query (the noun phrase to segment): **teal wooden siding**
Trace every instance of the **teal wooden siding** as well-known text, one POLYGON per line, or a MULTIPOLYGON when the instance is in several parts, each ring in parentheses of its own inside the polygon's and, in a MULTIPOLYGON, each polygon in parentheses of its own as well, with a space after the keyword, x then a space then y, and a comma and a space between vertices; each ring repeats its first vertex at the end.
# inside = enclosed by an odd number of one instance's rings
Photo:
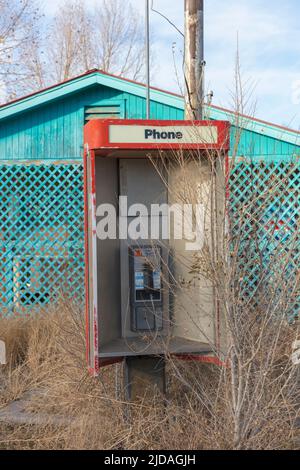
POLYGON ((292 157, 300 156, 300 145, 296 143, 291 143, 268 136, 259 134, 259 133, 244 129, 240 132, 232 125, 231 132, 231 156, 237 140, 239 141, 238 149, 236 153, 239 156, 243 156, 248 158, 261 159, 265 161, 280 161, 288 159, 292 157), (238 137, 239 133, 241 137, 238 137))
MULTIPOLYGON (((87 106, 98 106, 110 104, 119 104, 121 109, 121 118, 140 119, 145 118, 145 99, 101 86, 95 86, 65 98, 24 113, 13 118, 8 118, 0 121, 0 159, 8 161, 17 160, 76 160, 82 158, 84 111, 87 106)), ((155 102, 151 102, 151 114, 154 119, 172 119, 177 120, 183 118, 183 110, 155 102)))
MULTIPOLYGON (((120 118, 137 119, 145 119, 145 98, 103 86, 95 85, 88 88, 15 116, 0 120, 0 160, 80 160, 82 156, 84 113, 84 109, 88 106, 97 106, 119 104, 121 111, 120 118)), ((260 158, 270 161, 277 161, 300 154, 300 141, 289 142, 253 131, 254 130, 242 129, 237 155, 252 158, 260 158)), ((151 101, 151 115, 152 119, 173 120, 184 119, 183 103, 181 108, 151 101)), ((227 119, 226 113, 211 109, 210 113, 211 119, 227 119)), ((236 128, 232 125, 231 136, 231 147, 233 150, 236 139, 236 128)))

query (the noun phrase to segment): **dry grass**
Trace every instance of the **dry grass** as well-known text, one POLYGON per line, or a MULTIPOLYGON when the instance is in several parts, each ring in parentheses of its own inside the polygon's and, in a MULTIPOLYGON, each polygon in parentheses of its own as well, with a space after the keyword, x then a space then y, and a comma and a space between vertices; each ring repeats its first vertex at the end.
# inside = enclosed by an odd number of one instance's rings
MULTIPOLYGON (((226 398, 226 391, 222 385, 226 380, 222 381, 223 375, 217 367, 178 362, 169 362, 169 393, 164 403, 158 395, 150 402, 142 399, 140 403, 125 405, 116 393, 115 374, 121 375, 121 366, 112 366, 102 370, 100 380, 89 377, 86 371, 84 351, 84 329, 80 313, 76 307, 62 303, 58 308, 43 312, 38 316, 25 319, 20 318, 0 319, 0 338, 5 340, 8 348, 8 365, 0 369, 0 409, 30 392, 34 392, 28 399, 27 411, 50 416, 58 415, 67 420, 65 425, 57 425, 50 421, 37 425, 11 425, 0 423, 0 448, 5 449, 217 449, 232 449, 232 419, 226 398)), ((268 420, 263 429, 258 428, 244 447, 251 448, 293 448, 294 437, 291 424, 295 415, 287 419, 291 408, 282 400, 282 411, 274 410, 274 420, 268 420), (278 427, 278 417, 281 423, 278 427)))
POLYGON ((0 408, 30 392, 34 392, 29 399, 27 408, 29 412, 53 415, 72 419, 72 423, 65 426, 55 426, 50 422, 42 426, 0 426, 0 446, 7 448, 32 448, 36 449, 61 448, 104 448, 107 440, 104 430, 121 421, 121 405, 114 400, 114 368, 104 369, 100 382, 93 379, 87 375, 84 354, 84 332, 80 312, 74 307, 62 303, 59 308, 43 312, 33 318, 0 319, 1 337, 7 343, 9 364, 2 369, 1 383, 0 408))

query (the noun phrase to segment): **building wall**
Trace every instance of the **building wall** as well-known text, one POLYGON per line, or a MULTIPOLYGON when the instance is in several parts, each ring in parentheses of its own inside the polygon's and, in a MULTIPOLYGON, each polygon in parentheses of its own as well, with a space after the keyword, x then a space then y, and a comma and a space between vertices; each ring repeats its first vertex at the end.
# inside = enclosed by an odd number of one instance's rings
POLYGON ((280 161, 288 159, 292 157, 300 155, 300 145, 296 143, 291 143, 265 135, 263 135, 253 131, 244 129, 241 133, 237 130, 235 126, 232 126, 231 131, 231 155, 237 142, 239 143, 237 152, 236 153, 237 156, 243 156, 249 158, 261 159, 265 161, 280 161))
MULTIPOLYGON (((118 104, 121 109, 121 118, 140 119, 145 118, 145 99, 140 97, 102 86, 96 85, 88 89, 21 114, 0 121, 0 160, 12 161, 19 160, 80 160, 82 156, 84 113, 85 107, 118 104)), ((249 130, 243 130, 239 140, 237 155, 260 158, 277 161, 291 156, 300 154, 300 142, 291 143, 249 130)), ((156 119, 163 119, 176 120, 184 118, 184 110, 151 101, 151 118, 156 119)), ((228 119, 225 112, 211 110, 211 119, 228 119)), ((236 128, 232 125, 231 136, 231 148, 234 149, 237 136, 236 128)))
MULTIPOLYGON (((30 111, 16 117, 0 121, 0 160, 74 160, 82 158, 84 115, 85 107, 117 104, 121 104, 121 118, 125 117, 131 119, 141 119, 145 117, 145 100, 139 97, 120 92, 116 90, 100 86, 95 86, 84 91, 30 111)), ((154 119, 182 119, 184 111, 155 102, 151 102, 151 114, 154 119)))

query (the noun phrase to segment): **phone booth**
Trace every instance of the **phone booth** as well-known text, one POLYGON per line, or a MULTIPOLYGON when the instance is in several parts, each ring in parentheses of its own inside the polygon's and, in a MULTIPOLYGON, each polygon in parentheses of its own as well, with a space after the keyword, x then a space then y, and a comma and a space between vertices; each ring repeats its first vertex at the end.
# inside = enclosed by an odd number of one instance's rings
MULTIPOLYGON (((229 148, 229 123, 221 121, 168 121, 108 120, 91 120, 85 127, 84 139, 86 264, 86 294, 87 356, 90 372, 96 376, 101 366, 136 357, 146 358, 168 355, 176 355, 182 358, 192 357, 211 358, 220 335, 220 309, 216 307, 213 297, 212 286, 200 286, 195 292, 198 300, 194 302, 194 307, 187 308, 193 294, 187 294, 187 299, 180 302, 180 288, 177 293, 174 284, 184 278, 184 263, 176 265, 174 251, 184 252, 185 246, 180 237, 167 236, 165 227, 169 227, 170 220, 168 209, 176 200, 173 189, 181 182, 180 165, 174 162, 174 152, 180 152, 181 158, 193 160, 193 154, 203 159, 203 175, 210 164, 206 155, 214 153, 226 160, 229 148), (199 334, 196 325, 202 323, 204 332, 199 334), (156 234, 150 233, 149 226, 156 234)), ((197 184, 197 176, 191 164, 191 184, 197 184)), ((203 224, 209 223, 203 219, 203 224)))

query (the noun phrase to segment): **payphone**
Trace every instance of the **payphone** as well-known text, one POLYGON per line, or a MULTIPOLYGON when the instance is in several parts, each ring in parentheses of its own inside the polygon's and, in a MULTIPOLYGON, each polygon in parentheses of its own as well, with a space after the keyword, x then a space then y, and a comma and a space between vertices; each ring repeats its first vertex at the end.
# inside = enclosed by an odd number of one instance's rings
POLYGON ((229 127, 227 122, 216 122, 108 120, 91 120, 85 127, 85 154, 84 158, 85 178, 86 270, 86 296, 87 354, 90 370, 96 375, 100 366, 119 361, 125 358, 175 354, 189 357, 193 355, 204 356, 212 353, 212 343, 216 341, 215 307, 212 298, 212 287, 203 285, 194 286, 194 292, 189 291, 186 299, 180 299, 181 293, 174 287, 180 283, 180 278, 190 276, 183 266, 176 266, 174 251, 182 251, 183 241, 171 239, 169 204, 174 202, 174 187, 180 185, 180 178, 171 164, 174 151, 181 151, 184 157, 191 160, 190 170, 195 180, 191 179, 191 184, 207 187, 209 162, 205 155, 206 149, 219 151, 225 158, 229 148, 229 127), (203 184, 199 179, 193 166, 193 157, 196 152, 199 157, 203 151, 203 184), (187 308, 192 296, 196 299, 192 311, 187 308), (203 324, 204 332, 200 335, 197 329, 197 323, 203 324))
POLYGON ((133 331, 161 331, 163 327, 162 281, 161 249, 158 247, 144 245, 140 246, 129 247, 130 286, 131 303, 131 326, 133 331))

